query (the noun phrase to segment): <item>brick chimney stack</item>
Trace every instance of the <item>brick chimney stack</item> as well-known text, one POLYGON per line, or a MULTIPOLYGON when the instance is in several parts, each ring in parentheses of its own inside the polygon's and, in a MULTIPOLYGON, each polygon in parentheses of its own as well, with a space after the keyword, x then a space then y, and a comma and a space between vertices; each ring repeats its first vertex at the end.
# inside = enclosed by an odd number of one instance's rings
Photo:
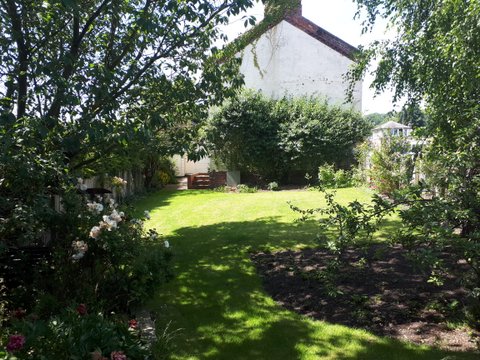
POLYGON ((288 13, 289 15, 298 16, 302 16, 302 0, 292 0, 292 4, 293 2, 295 5, 288 13))
POLYGON ((265 16, 277 14, 282 11, 284 15, 291 16, 302 16, 302 0, 264 0, 265 8, 265 16))

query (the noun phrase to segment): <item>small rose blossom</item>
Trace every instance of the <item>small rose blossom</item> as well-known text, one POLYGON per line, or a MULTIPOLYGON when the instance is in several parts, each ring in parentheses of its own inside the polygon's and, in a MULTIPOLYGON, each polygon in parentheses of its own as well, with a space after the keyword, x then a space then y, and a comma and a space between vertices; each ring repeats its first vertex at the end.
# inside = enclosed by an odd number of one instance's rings
POLYGON ((110 231, 117 228, 117 222, 111 219, 109 216, 105 215, 103 217, 103 221, 100 222, 100 227, 109 231, 110 231))
POLYGON ((95 202, 88 202, 87 205, 87 207, 89 211, 94 213, 99 214, 104 210, 104 206, 102 204, 95 202))
POLYGON ((138 323, 136 319, 131 319, 130 321, 129 319, 128 326, 129 324, 129 329, 131 329, 136 330, 138 326, 138 323))
POLYGON ((165 248, 169 248, 170 246, 169 241, 164 241, 164 244, 165 248))
POLYGON ((95 239, 99 236, 101 232, 101 228, 98 226, 93 226, 91 230, 89 235, 90 237, 95 239))
POLYGON ((76 309, 77 313, 82 316, 86 315, 87 313, 87 308, 85 304, 79 304, 76 309))
POLYGON ((85 254, 84 252, 78 252, 80 253, 73 254, 72 257, 73 260, 77 261, 83 258, 85 254))
POLYGON ((75 240, 77 241, 73 241, 72 244, 73 249, 77 252, 84 252, 88 251, 88 244, 83 241, 79 240, 75 240))
POLYGON ((112 220, 116 222, 117 222, 117 223, 122 221, 122 218, 120 214, 115 210, 113 210, 109 217, 112 220))
POLYGON ((116 176, 112 178, 112 185, 115 186, 119 187, 127 185, 127 181, 119 177, 116 176))
POLYGON ((20 350, 24 347, 26 341, 25 336, 24 336, 20 334, 15 334, 17 335, 12 335, 10 336, 7 344, 6 349, 8 352, 12 352, 20 350))
POLYGON ((127 360, 127 356, 122 352, 124 351, 113 351, 111 354, 111 360, 127 360))

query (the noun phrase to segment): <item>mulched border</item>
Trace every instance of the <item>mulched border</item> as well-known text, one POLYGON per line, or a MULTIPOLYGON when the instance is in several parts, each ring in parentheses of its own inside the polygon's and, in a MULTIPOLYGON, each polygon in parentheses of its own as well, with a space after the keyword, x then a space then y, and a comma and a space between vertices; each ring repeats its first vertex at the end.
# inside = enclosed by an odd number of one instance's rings
MULTIPOLYGON (((336 324, 365 329, 373 333, 419 344, 425 344, 456 351, 473 351, 477 349, 478 334, 472 334, 472 330, 464 327, 451 329, 447 325, 447 321, 458 319, 468 302, 467 291, 461 286, 459 273, 467 270, 465 263, 449 263, 450 268, 441 286, 428 282, 429 273, 415 264, 401 246, 374 245, 363 249, 350 249, 345 253, 339 266, 328 271, 333 255, 324 249, 306 249, 299 251, 284 251, 273 253, 262 252, 251 254, 251 258, 263 280, 264 288, 278 304, 303 315, 336 324)), ((444 254, 444 262, 449 264, 448 255, 444 254)))

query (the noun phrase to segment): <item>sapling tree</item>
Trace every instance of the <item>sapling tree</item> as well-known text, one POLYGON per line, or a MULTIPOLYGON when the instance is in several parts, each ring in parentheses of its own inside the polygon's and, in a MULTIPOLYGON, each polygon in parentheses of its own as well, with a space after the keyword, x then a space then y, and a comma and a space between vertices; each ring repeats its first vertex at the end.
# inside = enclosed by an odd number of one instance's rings
POLYGON ((365 204, 361 203, 357 200, 352 201, 346 205, 342 204, 335 200, 336 191, 328 191, 321 187, 326 203, 324 207, 309 209, 301 209, 290 202, 290 208, 301 215, 299 220, 304 221, 316 216, 321 231, 318 236, 321 245, 325 246, 336 254, 338 260, 341 260, 343 255, 348 248, 356 245, 360 239, 370 241, 375 231, 377 231, 381 221, 388 215, 395 211, 398 204, 389 201, 378 195, 373 196, 371 204, 365 204))

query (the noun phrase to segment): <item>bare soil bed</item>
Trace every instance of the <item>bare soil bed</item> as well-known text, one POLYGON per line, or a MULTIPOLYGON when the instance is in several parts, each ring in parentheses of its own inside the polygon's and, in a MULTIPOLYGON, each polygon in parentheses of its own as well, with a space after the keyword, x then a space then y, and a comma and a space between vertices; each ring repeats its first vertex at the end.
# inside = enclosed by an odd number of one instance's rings
POLYGON ((452 269, 441 286, 427 282, 430 275, 423 271, 410 260, 405 250, 401 246, 389 247, 382 245, 375 245, 365 249, 348 250, 344 256, 343 261, 335 268, 328 267, 333 257, 328 251, 320 249, 307 249, 300 251, 285 251, 274 253, 255 253, 250 256, 263 280, 265 289, 278 303, 289 309, 313 318, 339 324, 366 329, 374 333, 420 344, 426 344, 450 350, 463 351, 472 351, 477 349, 478 334, 467 328, 447 326, 448 322, 457 319, 467 301, 466 291, 460 284, 456 274, 465 270, 465 264, 453 264, 452 269))

